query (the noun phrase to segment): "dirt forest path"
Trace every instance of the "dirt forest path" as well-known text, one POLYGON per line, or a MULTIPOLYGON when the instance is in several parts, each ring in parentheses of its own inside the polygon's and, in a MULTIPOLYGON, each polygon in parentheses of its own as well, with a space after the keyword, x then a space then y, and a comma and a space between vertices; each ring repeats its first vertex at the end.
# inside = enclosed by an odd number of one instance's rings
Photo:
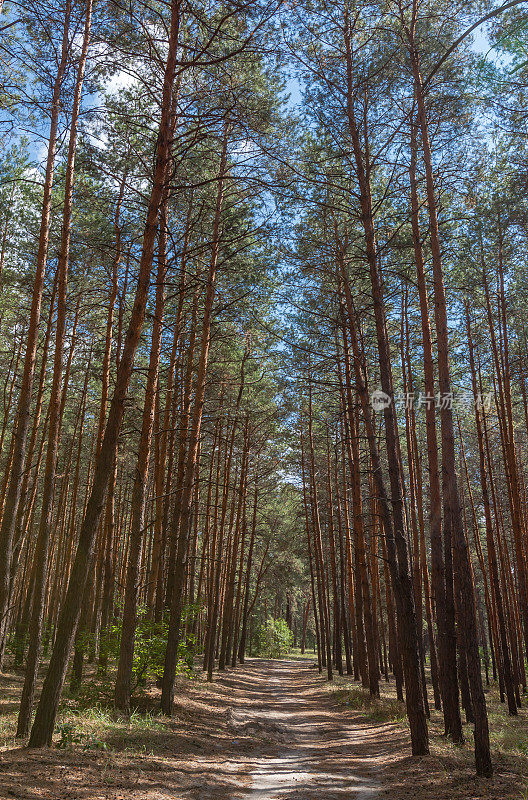
MULTIPOLYGON (((0 751, 0 800, 188 800, 380 800, 387 796, 386 778, 394 758, 408 752, 407 736, 398 725, 373 721, 340 705, 311 660, 273 660, 248 659, 245 665, 216 675, 213 683, 180 679, 176 692, 173 717, 169 719, 159 714, 159 691, 153 687, 143 698, 142 704, 131 723, 114 712, 111 702, 89 716, 64 707, 60 724, 71 723, 78 736, 62 747, 60 728, 56 732, 54 747, 30 751, 8 735, 0 751), (97 744, 97 750, 82 745, 88 733, 97 744)), ((2 675, 0 681, 0 731, 8 725, 14 731, 21 677, 2 675)))
POLYGON ((251 800, 362 800, 377 800, 381 797, 379 773, 391 748, 388 726, 369 722, 362 717, 336 708, 323 686, 320 676, 310 663, 285 659, 280 661, 252 661, 242 673, 233 673, 222 680, 232 687, 237 697, 230 715, 230 724, 243 735, 252 733, 263 742, 262 753, 256 750, 246 764, 246 773, 250 783, 244 796, 251 800))

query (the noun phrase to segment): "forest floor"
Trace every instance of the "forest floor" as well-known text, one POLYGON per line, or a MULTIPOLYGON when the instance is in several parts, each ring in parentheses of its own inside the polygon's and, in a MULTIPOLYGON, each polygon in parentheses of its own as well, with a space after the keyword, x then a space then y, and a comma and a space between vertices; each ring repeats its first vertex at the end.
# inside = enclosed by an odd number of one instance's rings
POLYGON ((528 794, 528 720, 526 711, 513 721, 499 708, 491 692, 488 696, 496 773, 492 781, 475 779, 470 743, 461 748, 449 745, 441 735, 441 715, 434 711, 431 727, 431 756, 413 760, 401 704, 392 695, 392 689, 382 683, 382 699, 373 703, 357 685, 343 677, 328 685, 314 668, 313 659, 287 659, 276 661, 249 659, 245 666, 226 673, 209 685, 200 678, 178 682, 173 719, 158 715, 159 693, 155 688, 144 692, 130 722, 112 712, 110 684, 89 677, 81 694, 64 700, 53 748, 34 751, 23 747, 13 738, 21 676, 7 673, 0 678, 0 800, 266 800, 401 800, 412 797, 419 800, 526 800, 528 794))

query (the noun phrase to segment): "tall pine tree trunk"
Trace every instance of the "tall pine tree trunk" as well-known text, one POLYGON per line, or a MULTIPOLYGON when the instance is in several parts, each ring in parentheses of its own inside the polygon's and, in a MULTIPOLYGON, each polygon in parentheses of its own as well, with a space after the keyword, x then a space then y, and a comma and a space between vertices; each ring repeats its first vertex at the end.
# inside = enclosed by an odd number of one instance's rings
POLYGON ((166 183, 170 152, 169 141, 171 103, 176 64, 180 21, 180 0, 173 0, 171 7, 171 19, 167 58, 165 67, 160 120, 152 188, 147 212, 135 299, 121 357, 104 437, 95 468, 91 492, 81 529, 75 558, 58 622, 55 641, 29 741, 31 747, 50 745, 69 658, 79 617, 96 535, 104 505, 106 492, 111 475, 135 354, 143 325, 149 290, 159 212, 166 183))

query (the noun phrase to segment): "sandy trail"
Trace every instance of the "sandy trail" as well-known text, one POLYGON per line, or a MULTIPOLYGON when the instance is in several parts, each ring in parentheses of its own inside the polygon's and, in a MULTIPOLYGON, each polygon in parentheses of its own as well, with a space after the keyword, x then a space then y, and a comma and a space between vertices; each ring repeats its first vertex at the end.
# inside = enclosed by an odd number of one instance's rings
POLYGON ((377 800, 379 788, 376 773, 381 752, 380 727, 333 710, 321 690, 320 678, 310 664, 302 661, 284 660, 249 663, 244 671, 244 687, 239 685, 231 721, 234 729, 245 735, 253 733, 265 742, 263 754, 254 753, 246 766, 252 783, 244 796, 251 800, 340 800, 377 800))
MULTIPOLYGON (((393 725, 373 723, 357 712, 338 707, 313 663, 296 660, 267 661, 249 658, 244 666, 215 675, 214 683, 180 681, 172 719, 155 716, 150 724, 128 726, 126 722, 104 714, 94 735, 106 749, 85 749, 75 742, 64 748, 29 750, 8 738, 0 751, 0 800, 194 800, 382 800, 383 769, 389 757, 407 746, 393 725)), ((0 713, 14 727, 20 676, 0 676, 4 683, 0 713)), ((157 689, 148 700, 147 710, 156 711, 160 703, 157 689)), ((68 717, 78 726, 75 715, 68 717)))
MULTIPOLYGON (((150 721, 140 714, 131 724, 113 715, 111 704, 94 715, 68 701, 62 711, 62 721, 74 724, 79 731, 87 728, 103 748, 87 749, 77 742, 62 748, 30 750, 13 740, 22 679, 19 673, 0 674, 0 785, 0 800, 240 800, 446 800, 515 800, 526 796, 525 763, 513 749, 508 755, 496 753, 494 781, 475 778, 470 728, 465 748, 445 744, 442 715, 434 711, 431 726, 433 755, 416 759, 411 756, 407 725, 394 722, 378 722, 340 704, 311 661, 248 659, 245 665, 215 675, 215 682, 179 680, 172 719, 159 715, 159 690, 153 687, 141 700, 143 711, 151 713, 150 721)), ((526 730, 526 712, 523 708, 514 724, 504 713, 500 730, 521 742, 526 730)))

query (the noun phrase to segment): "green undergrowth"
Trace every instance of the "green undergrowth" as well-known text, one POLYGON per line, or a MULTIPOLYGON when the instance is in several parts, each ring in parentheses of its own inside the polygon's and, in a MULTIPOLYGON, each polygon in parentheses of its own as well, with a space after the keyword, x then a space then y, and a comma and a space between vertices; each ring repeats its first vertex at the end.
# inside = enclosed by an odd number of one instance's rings
POLYGON ((96 750, 106 751, 115 750, 138 750, 148 751, 148 739, 154 732, 166 730, 167 721, 155 713, 145 713, 133 712, 128 719, 112 711, 99 707, 91 707, 78 712, 72 711, 63 711, 56 732, 56 744, 58 748, 64 749, 77 748, 85 751, 96 750), (138 748, 138 742, 144 743, 138 748))
MULTIPOLYGON (((525 694, 521 696, 522 708, 518 710, 518 715, 513 717, 508 715, 506 705, 498 703, 498 693, 495 687, 488 693, 487 698, 490 738, 492 751, 500 756, 514 756, 523 768, 523 772, 528 780, 528 699, 525 694)), ((527 786, 526 800, 528 800, 528 788, 527 786)))
MULTIPOLYGON (((127 718, 111 709, 100 706, 73 707, 71 701, 62 704, 54 737, 54 744, 61 749, 75 749, 85 751, 109 751, 118 750, 149 751, 149 740, 155 732, 162 732, 166 730, 168 722, 162 715, 149 711, 135 711, 127 718)), ((10 748, 19 746, 24 743, 14 736, 17 718, 16 711, 0 714, 0 749, 10 748)))
POLYGON ((306 650, 302 654, 300 648, 296 647, 297 648, 291 648, 286 657, 291 660, 307 661, 312 663, 317 664, 317 654, 312 651, 314 650, 306 650))
POLYGON ((401 722, 405 717, 405 705, 396 699, 384 697, 374 697, 370 695, 368 691, 360 687, 348 685, 338 684, 332 690, 334 698, 339 705, 361 712, 370 720, 377 722, 401 722))
MULTIPOLYGON (((103 677, 91 668, 87 673, 80 689, 72 692, 66 687, 60 706, 54 738, 54 745, 61 749, 75 749, 85 751, 99 751, 129 750, 137 752, 150 752, 149 739, 169 733, 170 721, 162 715, 159 709, 159 700, 152 695, 152 683, 137 688, 132 698, 132 712, 129 718, 114 709, 114 697, 115 669, 110 669, 103 677)), ((24 741, 15 738, 21 681, 19 674, 12 673, 2 676, 2 700, 0 704, 0 749, 20 746, 24 741)), ((183 687, 191 682, 191 673, 188 669, 185 674, 177 677, 183 687)))

